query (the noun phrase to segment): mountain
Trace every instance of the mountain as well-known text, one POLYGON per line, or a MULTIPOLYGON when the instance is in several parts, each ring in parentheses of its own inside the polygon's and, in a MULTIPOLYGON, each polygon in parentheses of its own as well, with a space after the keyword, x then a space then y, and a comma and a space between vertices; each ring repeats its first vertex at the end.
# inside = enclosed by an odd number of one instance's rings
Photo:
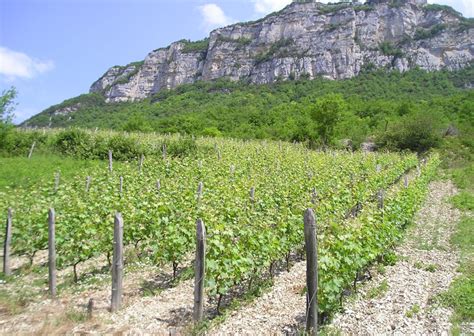
POLYGON ((446 6, 428 5, 425 0, 371 0, 366 4, 346 2, 328 5, 312 1, 295 1, 282 10, 257 21, 236 24, 212 31, 207 39, 195 42, 182 40, 149 53, 143 61, 111 68, 91 86, 90 92, 102 94, 108 102, 120 102, 144 99, 164 89, 171 89, 183 84, 227 78, 234 81, 242 80, 257 84, 273 83, 278 80, 323 77, 331 79, 351 78, 367 68, 386 68, 404 71, 416 67, 430 71, 444 69, 454 70, 467 66, 474 59, 474 22, 446 6))
POLYGON ((324 4, 312 1, 295 1, 282 10, 257 21, 235 24, 212 31, 208 39, 194 42, 182 40, 148 54, 144 61, 112 67, 92 85, 89 93, 65 101, 49 108, 21 124, 22 127, 87 127, 143 129, 144 120, 147 128, 161 132, 185 132, 197 134, 219 134, 243 138, 266 137, 286 139, 304 139, 312 130, 302 131, 310 121, 307 106, 323 95, 337 92, 350 102, 349 110, 358 118, 367 118, 368 109, 373 120, 360 120, 361 125, 370 125, 359 137, 368 135, 383 123, 379 114, 395 113, 400 105, 412 103, 415 109, 435 111, 440 108, 449 120, 469 112, 474 84, 474 19, 466 18, 448 6, 426 4, 426 0, 369 0, 368 4, 350 3, 324 4), (461 104, 457 110, 451 107, 461 104))

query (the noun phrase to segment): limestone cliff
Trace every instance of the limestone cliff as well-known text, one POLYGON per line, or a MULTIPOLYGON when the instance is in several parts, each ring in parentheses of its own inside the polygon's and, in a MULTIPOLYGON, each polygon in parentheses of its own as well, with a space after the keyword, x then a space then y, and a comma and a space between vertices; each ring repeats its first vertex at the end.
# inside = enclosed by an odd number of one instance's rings
POLYGON ((240 23, 212 31, 208 39, 196 42, 178 41, 165 48, 155 50, 148 54, 144 61, 113 67, 91 86, 90 92, 98 92, 105 96, 108 102, 116 102, 146 98, 163 89, 170 89, 182 84, 203 80, 208 81, 224 77, 234 80, 245 80, 252 83, 270 83, 275 81, 320 76, 332 79, 352 78, 364 69, 384 67, 404 71, 417 66, 430 71, 445 68, 451 70, 462 68, 474 60, 474 27, 472 19, 466 19, 449 7, 437 5, 427 5, 425 0, 371 0, 365 4, 355 2, 329 5, 307 0, 294 2, 281 11, 254 22, 240 23))

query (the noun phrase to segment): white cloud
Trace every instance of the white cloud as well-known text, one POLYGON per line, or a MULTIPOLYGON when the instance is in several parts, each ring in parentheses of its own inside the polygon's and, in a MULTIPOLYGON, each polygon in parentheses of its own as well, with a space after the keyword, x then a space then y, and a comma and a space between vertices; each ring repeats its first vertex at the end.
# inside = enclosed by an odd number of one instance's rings
POLYGON ((37 75, 48 71, 54 68, 54 63, 48 59, 46 61, 33 58, 23 53, 11 50, 0 46, 0 75, 2 75, 9 79, 21 78, 30 79, 37 75))
POLYGON ((199 9, 203 18, 203 24, 206 30, 208 30, 213 28, 225 26, 230 24, 234 22, 233 19, 225 15, 224 11, 216 4, 210 3, 199 7, 199 9))
POLYGON ((466 17, 474 17, 474 0, 428 0, 429 3, 433 3, 442 4, 448 5, 452 7, 463 14, 466 17))
POLYGON ((254 0, 254 7, 255 11, 259 14, 266 14, 272 12, 277 11, 283 8, 292 2, 292 0, 254 0))

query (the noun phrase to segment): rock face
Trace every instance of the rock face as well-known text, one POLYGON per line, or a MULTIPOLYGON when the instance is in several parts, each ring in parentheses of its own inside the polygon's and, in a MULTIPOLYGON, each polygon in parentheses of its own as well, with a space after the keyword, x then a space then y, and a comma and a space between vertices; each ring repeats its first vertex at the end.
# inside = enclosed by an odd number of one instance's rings
POLYGON ((427 5, 425 0, 370 0, 366 5, 357 2, 328 5, 307 0, 298 0, 280 11, 255 22, 240 23, 214 30, 208 39, 196 42, 178 41, 165 48, 155 50, 148 54, 144 61, 113 67, 91 86, 90 91, 103 94, 109 102, 116 102, 143 99, 161 90, 174 88, 178 85, 203 80, 207 81, 225 77, 231 80, 245 80, 252 83, 260 84, 283 80, 323 76, 330 79, 342 79, 357 76, 362 70, 382 67, 404 71, 416 66, 429 71, 442 69, 455 70, 468 65, 474 60, 474 27, 472 19, 467 19, 448 7, 436 5, 427 5))

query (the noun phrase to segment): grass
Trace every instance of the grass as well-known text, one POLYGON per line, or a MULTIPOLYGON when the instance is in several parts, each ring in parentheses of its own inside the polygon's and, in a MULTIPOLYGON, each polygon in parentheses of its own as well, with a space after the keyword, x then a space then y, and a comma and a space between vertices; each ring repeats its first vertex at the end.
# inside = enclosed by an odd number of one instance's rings
POLYGON ((451 321, 453 325, 451 330, 451 334, 456 335, 464 334, 463 325, 474 322, 474 218, 467 212, 473 210, 474 168, 470 160, 461 161, 460 164, 449 172, 452 179, 456 185, 460 190, 459 194, 450 199, 454 206, 466 212, 465 214, 457 224, 455 232, 451 238, 451 244, 459 250, 461 255, 459 271, 461 272, 461 276, 454 280, 449 289, 440 295, 440 299, 441 303, 452 308, 454 312, 451 321))
POLYGON ((415 304, 405 313, 406 317, 411 318, 418 314, 420 311, 421 310, 419 305, 417 304, 415 304))
POLYGON ((451 200, 452 204, 459 209, 464 210, 473 211, 474 209, 474 196, 473 194, 466 191, 461 191, 461 192, 454 196, 451 200))
POLYGON ((424 270, 430 272, 435 272, 439 267, 439 265, 435 264, 426 264, 422 262, 418 261, 416 263, 415 261, 414 267, 418 269, 424 270))
POLYGON ((389 288, 387 280, 383 280, 378 286, 372 288, 368 291, 367 296, 369 299, 378 298, 382 297, 388 290, 389 288))
POLYGON ((63 157, 55 155, 34 155, 30 160, 25 157, 0 157, 0 191, 10 188, 12 189, 29 187, 39 182, 54 178, 54 174, 60 170, 61 175, 61 179, 66 179, 71 178, 84 169, 93 168, 102 165, 106 167, 107 163, 100 161, 77 160, 67 157, 63 157))

